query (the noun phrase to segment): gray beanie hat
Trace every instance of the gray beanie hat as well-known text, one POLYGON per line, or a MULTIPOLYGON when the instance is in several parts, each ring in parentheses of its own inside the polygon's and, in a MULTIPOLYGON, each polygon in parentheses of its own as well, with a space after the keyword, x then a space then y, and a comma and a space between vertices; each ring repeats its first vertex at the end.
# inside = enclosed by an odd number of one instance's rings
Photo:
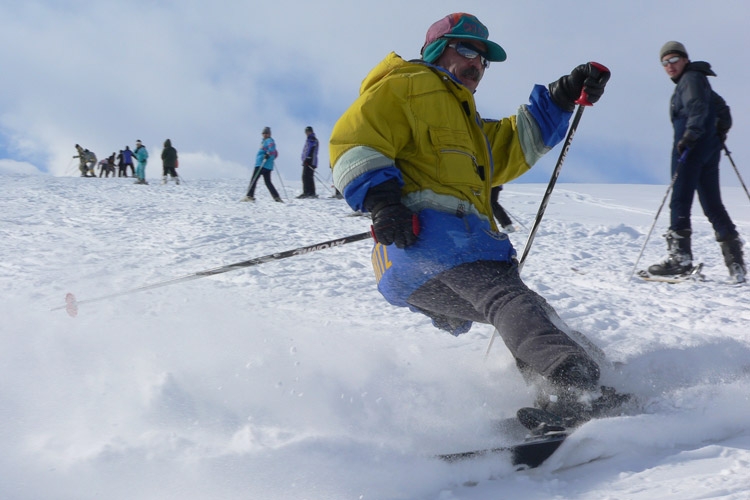
POLYGON ((682 43, 675 41, 667 41, 662 47, 660 51, 660 60, 664 58, 665 55, 674 53, 682 56, 688 59, 688 55, 685 47, 682 43))
POLYGON ((263 128, 262 133, 263 134, 271 134, 271 130, 270 127, 267 126, 263 128))

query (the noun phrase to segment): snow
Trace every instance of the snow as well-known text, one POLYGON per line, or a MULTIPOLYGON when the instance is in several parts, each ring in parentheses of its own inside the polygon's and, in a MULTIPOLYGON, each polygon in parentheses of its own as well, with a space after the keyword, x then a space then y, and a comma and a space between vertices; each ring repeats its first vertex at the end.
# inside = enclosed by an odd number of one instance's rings
MULTIPOLYGON (((667 187, 658 185, 581 185, 558 182, 522 273, 528 285, 543 295, 571 327, 583 332, 618 365, 605 365, 602 382, 636 394, 644 405, 644 413, 587 423, 568 439, 550 460, 536 470, 515 471, 503 456, 447 465, 430 455, 508 443, 491 425, 534 399, 501 341, 484 357, 493 328, 480 324, 458 339, 434 329, 425 317, 388 305, 375 290, 368 240, 203 278, 99 300, 94 299, 205 270, 368 230, 369 218, 355 217, 318 182, 319 200, 297 200, 299 180, 273 178, 288 202, 276 204, 260 184, 256 203, 240 203, 247 181, 190 179, 181 184, 135 186, 130 179, 89 179, 8 173, 0 175, 1 366, 0 497, 6 499, 445 499, 745 499, 750 485, 750 303, 747 286, 729 286, 719 247, 695 202, 693 251, 710 282, 669 285, 628 279, 667 187), (60 310, 69 291, 83 302, 75 319, 60 310)), ((546 185, 514 183, 501 192, 501 203, 526 227, 510 235, 520 255, 546 185)), ((723 198, 742 235, 750 234, 749 201, 742 188, 724 188, 723 198)), ((668 207, 663 210, 639 264, 641 268, 664 257, 668 207)))

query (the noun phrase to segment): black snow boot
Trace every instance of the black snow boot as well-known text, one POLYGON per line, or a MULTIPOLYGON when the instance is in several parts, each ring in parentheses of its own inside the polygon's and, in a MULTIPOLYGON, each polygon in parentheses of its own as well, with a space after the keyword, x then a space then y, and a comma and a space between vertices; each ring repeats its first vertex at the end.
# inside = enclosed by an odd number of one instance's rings
POLYGON ((670 230, 664 235, 667 241, 668 249, 668 255, 666 260, 660 263, 649 266, 648 271, 651 275, 677 275, 686 273, 691 270, 692 266, 691 237, 691 229, 686 229, 677 231, 670 230))
POLYGON ((729 271, 730 277, 737 283, 742 283, 746 282, 746 267, 743 258, 743 253, 742 249, 743 243, 739 236, 735 236, 726 241, 719 242, 721 247, 725 263, 729 271))
POLYGON ((600 373, 599 368, 592 360, 575 356, 561 363, 551 374, 546 377, 546 381, 538 385, 538 392, 536 400, 536 406, 548 412, 556 415, 566 422, 567 427, 590 418, 587 411, 587 406, 584 402, 589 394, 597 390, 600 373))

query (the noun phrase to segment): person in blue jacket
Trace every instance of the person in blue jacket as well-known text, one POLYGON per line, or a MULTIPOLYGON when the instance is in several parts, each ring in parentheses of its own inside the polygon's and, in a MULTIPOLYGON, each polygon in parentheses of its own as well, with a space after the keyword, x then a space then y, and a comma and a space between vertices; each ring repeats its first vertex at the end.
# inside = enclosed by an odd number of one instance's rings
POLYGON ((135 170, 133 162, 133 151, 130 150, 129 146, 126 145, 124 150, 121 151, 124 177, 127 177, 127 168, 130 167, 131 175, 133 177, 135 177, 135 170))
POLYGON ((728 107, 722 98, 713 91, 707 77, 716 76, 709 63, 702 61, 691 62, 685 47, 681 42, 669 41, 660 49, 660 61, 667 74, 676 85, 671 100, 670 115, 674 131, 671 168, 671 174, 674 179, 670 207, 670 227, 665 235, 668 247, 668 256, 664 261, 650 266, 647 271, 654 275, 673 275, 688 272, 693 264, 691 245, 691 208, 696 191, 705 215, 713 226, 716 240, 720 245, 730 276, 738 283, 746 282, 746 269, 743 257, 742 241, 721 199, 719 176, 720 153, 727 133, 731 125, 731 115, 728 107))
POLYGON ((271 136, 271 131, 270 127, 265 127, 262 131, 262 141, 256 156, 255 166, 246 196, 241 201, 246 202, 251 201, 255 201, 254 193, 259 177, 263 177, 265 184, 275 202, 283 202, 272 182, 271 176, 274 166, 274 161, 278 155, 275 142, 271 136))

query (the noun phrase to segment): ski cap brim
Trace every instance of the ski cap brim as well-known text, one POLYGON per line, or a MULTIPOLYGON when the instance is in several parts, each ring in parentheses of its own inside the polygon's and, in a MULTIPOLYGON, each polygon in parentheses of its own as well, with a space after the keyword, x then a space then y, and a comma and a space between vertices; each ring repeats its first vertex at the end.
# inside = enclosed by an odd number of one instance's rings
POLYGON ((488 47, 484 55, 487 60, 501 62, 506 60, 507 56, 505 50, 498 44, 488 39, 489 31, 475 16, 465 13, 453 13, 432 24, 428 30, 421 52, 423 59, 427 62, 432 63, 436 61, 445 49, 449 39, 459 39, 474 40, 482 42, 488 47))

